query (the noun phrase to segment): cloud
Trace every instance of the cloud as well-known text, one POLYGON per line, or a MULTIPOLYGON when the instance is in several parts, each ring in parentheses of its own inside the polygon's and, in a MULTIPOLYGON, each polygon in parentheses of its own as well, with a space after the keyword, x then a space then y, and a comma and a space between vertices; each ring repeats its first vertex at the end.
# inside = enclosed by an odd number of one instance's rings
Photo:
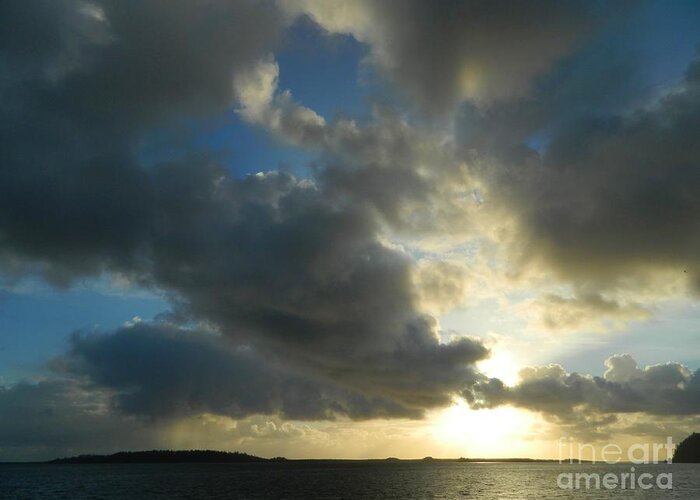
POLYGON ((77 334, 73 336, 69 352, 54 363, 61 372, 85 378, 97 387, 113 392, 114 408, 124 414, 145 416, 165 421, 204 414, 222 415, 237 419, 257 414, 276 415, 286 419, 309 420, 335 419, 342 416, 358 419, 385 417, 415 417, 420 415, 422 408, 409 408, 394 400, 380 395, 366 395, 333 383, 332 379, 303 371, 289 364, 276 353, 260 352, 247 346, 237 346, 216 335, 184 330, 164 325, 139 323, 108 334, 77 334))
POLYGON ((467 267, 457 262, 450 262, 446 260, 433 261, 429 260, 423 260, 418 263, 414 278, 419 295, 420 304, 422 309, 428 311, 434 311, 436 314, 451 310, 463 304, 468 298, 473 279, 467 267))
POLYGON ((23 382, 10 387, 0 387, 0 457, 4 460, 22 460, 47 459, 83 452, 107 452, 120 448, 147 448, 156 445, 158 433, 148 427, 138 418, 114 414, 109 408, 109 394, 98 390, 89 389, 74 380, 56 379, 33 383, 23 382))
MULTIPOLYGON (((516 387, 486 379, 473 365, 490 354, 480 341, 465 337, 442 343, 436 315, 469 299, 472 275, 489 276, 450 255, 410 253, 427 239, 440 238, 468 253, 483 243, 509 247, 505 263, 495 262, 498 252, 472 259, 495 269, 512 263, 517 275, 534 266, 573 286, 572 295, 547 295, 538 300, 546 326, 556 329, 582 329, 644 317, 646 305, 623 295, 649 273, 681 270, 697 283, 696 182, 699 66, 691 66, 681 87, 654 105, 626 114, 613 105, 614 116, 599 116, 625 88, 606 78, 589 94, 576 89, 577 75, 602 73, 589 46, 581 48, 600 21, 598 6, 588 3, 539 2, 515 7, 499 3, 358 2, 350 4, 148 0, 130 6, 118 1, 33 1, 1 7, 8 27, 0 31, 0 261, 6 274, 40 273, 59 285, 105 272, 165 294, 173 305, 172 324, 135 322, 111 333, 75 335, 58 368, 63 379, 2 389, 0 404, 29 425, 61 427, 62 420, 32 420, 29 415, 54 400, 99 440, 104 426, 203 415, 241 419, 263 414, 296 419, 420 418, 428 410, 447 406, 460 393, 481 407, 509 404, 539 411, 564 421, 574 408, 593 412, 570 423, 603 432, 617 413, 697 414, 697 376, 677 363, 640 369, 627 358, 611 358, 604 378, 567 373, 559 366, 527 369, 516 387), (272 55, 280 36, 296 16, 306 14, 331 33, 349 33, 370 46, 369 63, 423 109, 433 113, 458 110, 455 130, 378 105, 367 120, 326 119, 279 88, 279 67, 272 55), (179 120, 218 115, 235 109, 246 121, 317 155, 310 180, 275 171, 235 179, 211 157, 199 155, 146 162, 142 147, 155 132, 179 120), (534 132, 550 134, 541 149, 527 145, 534 132), (83 392, 99 396, 100 409, 87 408, 83 392), (510 223, 515 233, 499 234, 510 223)), ((49 444, 61 436, 42 434, 49 444)))
POLYGON ((295 101, 289 90, 278 91, 278 65, 272 60, 266 60, 236 80, 240 115, 250 123, 261 127, 284 142, 303 148, 318 155, 314 170, 316 184, 325 194, 344 206, 365 205, 374 210, 382 223, 381 230, 405 241, 419 236, 428 239, 465 235, 474 230, 470 216, 479 207, 473 196, 475 184, 464 161, 456 156, 451 136, 439 127, 412 124, 397 111, 387 106, 374 106, 370 117, 361 121, 348 118, 339 118, 329 122, 312 110, 295 101))
POLYGON ((291 92, 287 91, 277 93, 279 70, 277 63, 269 57, 248 70, 235 76, 234 81, 234 86, 236 97, 240 106, 239 112, 243 118, 251 123, 265 127, 270 132, 291 144, 312 149, 318 149, 323 146, 326 121, 312 110, 297 103, 293 100, 291 92))
POLYGON ((300 425, 255 425, 245 430, 249 423, 256 420, 332 421, 422 418, 429 409, 446 406, 459 393, 482 378, 472 367, 488 353, 479 342, 465 338, 443 345, 423 339, 417 327, 403 344, 388 353, 364 352, 363 363, 355 359, 342 360, 344 352, 312 363, 300 362, 295 339, 286 339, 290 351, 237 343, 216 333, 182 328, 169 323, 149 323, 141 321, 108 333, 74 333, 67 352, 53 360, 51 378, 37 383, 23 382, 0 389, 0 456, 16 458, 49 458, 60 455, 162 446, 183 442, 192 443, 192 437, 183 441, 181 432, 203 433, 202 439, 210 439, 212 433, 227 440, 228 446, 238 446, 253 439, 299 439, 300 425), (212 422, 204 428, 195 422, 212 422))
POLYGON ((154 211, 149 173, 139 165, 139 147, 153 129, 181 116, 219 112, 233 103, 232 75, 257 62, 275 40, 283 24, 277 11, 257 2, 198 2, 146 0, 135 5, 106 1, 88 3, 66 0, 51 2, 33 0, 3 7, 7 26, 1 33, 0 63, 3 67, 0 137, 3 152, 0 173, 0 251, 17 274, 24 268, 41 271, 55 282, 68 282, 74 273, 96 273, 110 265, 131 265, 135 252, 149 232, 154 211))
MULTIPOLYGON (((73 13, 78 4, 62 3, 62 10, 104 30, 99 42, 83 40, 88 56, 78 58, 59 78, 49 79, 43 72, 23 73, 9 56, 9 68, 16 76, 0 106, 4 119, 0 139, 5 146, 0 177, 0 240, 2 252, 60 283, 106 270, 169 295, 181 319, 209 324, 238 348, 249 348, 272 359, 284 352, 285 362, 314 388, 319 381, 343 388, 349 395, 336 412, 354 417, 421 415, 425 409, 444 405, 479 376, 472 365, 489 354, 479 342, 464 338, 445 345, 439 341, 437 321, 420 309, 411 256, 383 239, 383 221, 399 217, 398 201, 383 202, 385 189, 371 193, 370 205, 358 202, 373 180, 375 162, 393 178, 402 158, 409 158, 417 151, 407 140, 418 136, 397 117, 371 127, 359 127, 349 120, 328 125, 319 116, 276 91, 278 68, 267 52, 285 22, 271 4, 254 2, 144 2, 134 11, 117 2, 93 3, 87 14, 73 13), (317 147, 329 160, 344 160, 343 171, 362 171, 357 180, 325 170, 315 182, 275 172, 234 179, 208 158, 196 157, 144 165, 136 152, 146 133, 174 118, 226 110, 238 97, 241 115, 304 147, 317 147), (374 400, 386 401, 384 410, 373 410, 374 400)), ((331 414, 331 408, 304 409, 263 397, 260 401, 221 397, 232 406, 215 406, 215 395, 179 394, 186 383, 171 364, 162 368, 172 376, 154 389, 155 373, 145 372, 142 380, 127 380, 142 390, 121 398, 120 408, 138 414, 160 415, 185 411, 236 413, 235 403, 243 414, 274 412, 308 418, 331 414), (159 399, 156 394, 171 391, 173 399, 159 399)), ((253 369, 254 362, 223 347, 206 343, 189 345, 201 356, 191 371, 210 360, 212 370, 196 374, 211 383, 218 374, 284 390, 283 376, 253 369)), ((158 342, 138 324, 131 327, 142 335, 115 334, 113 342, 125 351, 122 357, 138 356, 140 348, 169 349, 184 363, 184 338, 168 335, 158 342), (140 337, 145 345, 130 344, 140 337)), ((118 374, 99 371, 121 368, 102 355, 98 364, 87 362, 100 354, 97 339, 77 341, 86 375, 110 389, 125 389, 118 374)), ((413 200, 419 182, 409 182, 399 201, 413 200)), ((60 57, 66 27, 58 25, 54 41, 60 57)), ((400 171, 418 177, 412 162, 400 171)), ((9 50, 21 50, 10 42, 9 50)))
POLYGON ((538 325, 542 328, 552 331, 580 331, 585 330, 597 332, 606 332, 624 327, 627 322, 634 320, 644 320, 651 317, 651 311, 638 303, 632 302, 625 302, 609 299, 597 293, 586 293, 568 297, 555 294, 546 294, 534 300, 520 306, 527 316, 536 315, 538 325))
POLYGON ((290 361, 329 374, 349 384, 361 384, 383 390, 397 391, 407 398, 412 391, 429 406, 450 399, 430 386, 432 379, 448 378, 453 385, 472 378, 469 364, 486 355, 486 349, 471 341, 442 345, 437 339, 437 323, 418 308, 413 281, 413 261, 406 253, 383 244, 379 236, 378 221, 373 211, 361 205, 342 206, 312 184, 281 173, 260 174, 241 180, 218 180, 217 175, 197 186, 190 172, 167 169, 167 182, 159 183, 160 235, 152 244, 152 268, 148 272, 156 285, 175 293, 181 312, 193 318, 213 322, 223 334, 237 342, 283 352, 290 361))
POLYGON ((609 427, 617 422, 620 414, 637 414, 649 416, 688 416, 700 413, 700 371, 693 372, 684 365, 677 363, 658 364, 639 368, 635 360, 628 354, 611 356, 605 361, 606 371, 602 377, 568 372, 562 367, 555 364, 527 367, 520 371, 520 382, 513 386, 505 386, 498 378, 477 386, 475 392, 466 396, 475 407, 489 408, 504 405, 510 405, 543 413, 562 426, 575 430, 579 434, 603 436, 610 431, 609 427))
MULTIPOLYGON (((381 110, 369 124, 346 119, 329 122, 294 100, 289 91, 277 92, 276 78, 266 78, 265 112, 250 120, 289 142, 322 154, 316 180, 321 188, 350 203, 366 203, 375 208, 401 243, 429 248, 439 245, 455 248, 465 242, 495 252, 484 239, 491 238, 510 278, 538 278, 524 285, 537 287, 549 280, 574 287, 570 298, 543 286, 544 295, 533 303, 540 312, 539 326, 553 330, 607 330, 623 328, 630 320, 649 318, 655 299, 679 292, 672 282, 673 265, 655 263, 657 256, 635 257, 644 245, 631 242, 648 238, 643 210, 650 205, 640 199, 639 206, 623 206, 635 183, 620 183, 614 169, 632 169, 626 174, 635 179, 640 168, 621 166, 620 159, 590 158, 579 165, 569 159, 584 154, 589 129, 605 137, 607 124, 632 129, 636 120, 662 112, 665 100, 654 108, 628 112, 649 96, 626 32, 640 28, 638 20, 620 21, 618 10, 608 11, 605 21, 594 4, 558 4, 552 33, 538 25, 536 37, 525 33, 516 45, 506 37, 482 36, 478 32, 493 33, 500 22, 513 26, 542 9, 552 14, 546 3, 528 6, 528 14, 513 21, 497 4, 481 7, 447 4, 437 7, 416 2, 398 9, 381 2, 354 3, 352 7, 334 8, 325 2, 281 2, 292 16, 305 14, 332 33, 349 33, 373 46, 373 62, 387 68, 385 75, 406 89, 414 84, 413 97, 423 92, 423 83, 406 68, 438 65, 430 71, 415 71, 419 77, 430 75, 430 84, 455 82, 455 77, 436 78, 442 60, 452 69, 460 67, 444 54, 433 54, 420 63, 422 52, 414 48, 401 56, 403 30, 408 40, 432 40, 426 51, 443 50, 449 56, 448 44, 467 47, 459 57, 469 58, 469 50, 497 51, 500 42, 514 51, 539 50, 538 58, 518 57, 525 65, 534 58, 544 65, 519 81, 505 57, 495 57, 499 67, 485 72, 488 91, 498 92, 499 82, 514 82, 528 93, 471 98, 457 113, 456 143, 451 142, 451 133, 409 123, 404 119, 381 110), (537 38, 554 39, 562 33, 573 38, 569 46, 550 58, 538 45, 537 38), (472 30, 433 29, 432 20, 450 18, 439 26, 449 26, 452 21, 468 25, 469 9, 478 10, 479 28, 472 30), (611 43, 612 26, 622 33, 623 43, 611 43), (538 135, 545 137, 542 147, 530 147, 529 142, 538 135), (643 290, 646 297, 630 298, 625 292, 643 290), (392 28, 405 14, 413 20, 392 28), (575 29, 567 25, 568 15, 578 23, 575 29), (638 228, 636 239, 624 236, 638 228), (569 142, 567 157, 558 159, 569 142), (638 222, 622 227, 635 216, 638 222)), ((678 208, 677 215, 654 213, 661 230, 667 232, 691 211, 678 208)), ((453 109, 464 97, 445 91, 449 104, 431 103, 453 109)), ((679 262, 675 270, 691 276, 690 262, 679 262)), ((261 71, 276 74, 276 64, 263 65, 261 71)), ((657 179, 663 174, 650 172, 646 178, 657 179)), ((651 169, 664 169, 660 159, 651 169)), ((693 233, 681 230, 674 238, 693 233)), ((677 150, 693 149, 678 144, 677 150)), ((647 184, 646 192, 658 190, 647 184)))
MULTIPOLYGON (((538 80, 528 98, 483 106, 463 105, 456 121, 456 155, 469 165, 469 176, 483 201, 473 227, 493 228, 483 233, 492 243, 491 251, 509 281, 508 286, 536 292, 540 297, 519 304, 537 328, 559 331, 617 331, 632 321, 649 318, 661 300, 693 298, 698 292, 693 229, 697 212, 692 191, 700 156, 690 136, 698 116, 697 61, 690 63, 683 79, 661 92, 651 92, 642 75, 649 71, 628 47, 620 49, 601 36, 559 62, 538 80), (625 78, 609 77, 621 70, 625 78)), ((623 37, 629 26, 621 25, 623 37)))
POLYGON ((694 130, 699 118, 698 64, 691 64, 680 87, 652 105, 627 114, 594 119, 583 119, 556 133, 541 156, 531 151, 527 160, 503 161, 504 168, 495 166, 488 175, 494 175, 491 194, 518 214, 520 236, 515 240, 524 264, 544 267, 568 282, 584 284, 591 290, 647 289, 658 285, 658 276, 696 287, 697 251, 693 228, 699 215, 693 193, 700 153, 690 131, 694 130))
POLYGON ((432 2, 420 0, 397 3, 382 1, 361 1, 349 6, 344 3, 308 0, 279 2, 293 15, 306 15, 331 33, 350 34, 371 47, 369 62, 385 77, 425 110, 439 113, 449 111, 462 100, 467 99, 482 102, 523 97, 535 79, 571 50, 579 40, 592 32, 602 19, 594 2, 556 2, 544 1, 515 4, 500 2, 432 2))

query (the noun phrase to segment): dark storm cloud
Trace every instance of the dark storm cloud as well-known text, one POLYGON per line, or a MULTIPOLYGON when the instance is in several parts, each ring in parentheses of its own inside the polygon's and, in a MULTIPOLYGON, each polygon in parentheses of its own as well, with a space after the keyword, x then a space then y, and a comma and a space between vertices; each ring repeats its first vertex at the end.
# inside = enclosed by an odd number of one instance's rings
POLYGON ((371 397, 395 401, 397 417, 406 413, 405 406, 414 412, 448 403, 453 394, 476 379, 471 365, 488 354, 481 344, 467 339, 445 345, 438 342, 435 320, 418 311, 409 257, 378 242, 377 219, 371 210, 360 207, 340 207, 314 186, 281 173, 261 174, 238 181, 220 180, 220 172, 199 167, 196 176, 189 166, 173 165, 162 169, 158 192, 159 232, 151 247, 153 267, 148 274, 155 284, 176 293, 181 313, 215 323, 226 337, 238 343, 255 345, 266 352, 283 353, 286 361, 311 375, 327 379, 371 397))
POLYGON ((156 446, 155 433, 134 417, 116 415, 108 409, 109 401, 105 394, 95 390, 88 390, 82 385, 71 380, 51 380, 33 384, 24 382, 10 387, 0 387, 0 460, 26 460, 47 459, 75 454, 79 452, 110 452, 116 449, 156 446))
POLYGON ((69 353, 55 363, 58 369, 86 377, 94 384, 116 391, 115 404, 124 413, 165 419, 209 413, 239 418, 254 414, 277 414, 288 419, 331 419, 341 415, 359 419, 393 416, 417 417, 421 409, 404 407, 394 401, 369 397, 341 387, 326 379, 314 380, 294 372, 275 353, 261 353, 247 346, 236 346, 216 335, 185 330, 163 325, 136 324, 109 334, 73 335, 69 353))
POLYGON ((575 421, 577 416, 582 415, 593 418, 620 413, 644 413, 650 415, 691 415, 700 413, 700 371, 693 372, 683 365, 675 363, 648 366, 642 369, 629 354, 612 356, 605 361, 607 370, 602 377, 566 372, 559 364, 524 368, 520 373, 521 381, 510 388, 497 379, 478 385, 475 394, 467 394, 475 407, 493 407, 506 404, 541 412, 559 418, 562 422, 575 421))
MULTIPOLYGON (((649 99, 652 90, 644 77, 647 68, 643 67, 638 48, 631 39, 630 33, 648 30, 649 26, 634 18, 624 19, 619 12, 609 11, 607 27, 595 36, 587 38, 565 56, 558 60, 532 83, 529 94, 523 98, 485 104, 465 103, 460 107, 456 121, 458 141, 462 156, 468 157, 471 151, 506 163, 525 162, 545 146, 560 128, 568 126, 582 118, 596 117, 625 112, 633 105, 649 99), (540 142, 534 150, 528 145, 540 142)), ((633 15, 637 10, 631 9, 633 15)))
POLYGON ((523 3, 499 2, 436 2, 414 1, 398 5, 391 2, 377 2, 377 17, 383 23, 382 30, 388 41, 382 48, 388 52, 389 65, 385 70, 393 81, 406 88, 410 95, 434 109, 446 109, 465 97, 488 100, 521 96, 526 92, 532 79, 565 53, 575 41, 594 24, 592 3, 547 1, 523 3))
MULTIPOLYGON (((275 96, 276 68, 266 55, 286 22, 269 2, 180 1, 22 2, 2 5, 5 26, 0 33, 0 151, 0 257, 7 272, 41 272, 58 283, 102 272, 117 272, 142 285, 167 292, 181 321, 207 324, 220 336, 163 325, 137 325, 108 334, 76 336, 59 366, 90 389, 73 382, 17 386, 0 393, 0 413, 31 421, 17 397, 39 402, 56 397, 56 407, 82 408, 77 389, 102 394, 107 422, 113 403, 123 414, 162 418, 210 412, 235 417, 271 412, 295 419, 417 417, 463 393, 477 406, 517 405, 563 418, 575 408, 585 407, 597 414, 579 425, 604 428, 613 412, 698 413, 698 377, 679 365, 633 369, 615 357, 605 378, 566 373, 559 367, 531 368, 515 388, 484 379, 473 366, 489 352, 472 338, 440 343, 437 321, 423 311, 424 292, 416 289, 416 264, 408 254, 384 240, 386 225, 409 232, 429 226, 451 234, 451 208, 440 199, 450 183, 461 184, 466 174, 459 157, 483 160, 485 169, 473 169, 489 183, 488 198, 519 215, 522 254, 545 261, 565 277, 604 281, 641 266, 680 266, 698 274, 697 207, 700 70, 692 65, 682 88, 653 107, 617 117, 577 121, 584 110, 610 108, 599 92, 578 92, 575 83, 596 60, 587 52, 574 61, 555 63, 596 24, 595 6, 587 3, 539 2, 532 4, 420 2, 359 4, 376 22, 357 35, 373 44, 373 57, 383 72, 425 107, 437 113, 466 98, 478 103, 465 105, 457 158, 450 147, 391 113, 379 116, 371 127, 341 119, 331 124, 284 93, 275 96), (143 166, 139 150, 149 133, 174 120, 231 110, 238 75, 252 75, 253 87, 244 86, 242 116, 264 125, 292 143, 317 151, 322 157, 313 182, 277 172, 233 179, 211 159, 198 157, 143 166), (567 117, 542 155, 525 144, 531 133, 557 124, 554 115, 567 117), (538 81, 531 101, 517 100, 552 66, 557 74, 538 81)), ((574 299, 548 298, 562 309, 636 315, 637 308, 584 289, 574 299)), ((460 290, 453 280, 424 276, 438 298, 460 290)), ((625 89, 610 79, 595 89, 625 89)), ((471 186, 459 186, 459 197, 471 192, 471 186)))
POLYGON ((209 178, 198 168, 201 182, 184 166, 166 167, 159 185, 159 236, 153 241, 151 279, 159 286, 176 293, 182 313, 215 323, 228 338, 275 352, 284 352, 286 360, 370 395, 388 397, 414 408, 444 405, 461 384, 470 384, 475 378, 471 364, 487 355, 485 347, 468 339, 441 345, 435 320, 419 311, 410 258, 401 252, 387 247, 379 241, 378 221, 372 210, 359 206, 337 206, 336 201, 309 183, 281 173, 260 174, 238 181, 220 179, 214 170, 209 178))
MULTIPOLYGON (((480 343, 468 339, 441 345, 434 319, 419 312, 410 259, 406 255, 379 242, 378 222, 372 210, 351 206, 337 206, 332 198, 309 183, 281 173, 260 174, 240 180, 227 179, 219 168, 195 161, 156 166, 148 170, 152 216, 150 232, 140 242, 132 262, 110 265, 132 278, 170 292, 179 312, 192 319, 212 322, 232 343, 257 346, 272 353, 284 352, 287 362, 304 370, 309 378, 319 377, 356 392, 340 404, 313 412, 291 410, 270 401, 256 405, 242 400, 243 413, 277 411, 299 418, 321 418, 334 412, 361 419, 376 416, 419 416, 424 409, 448 404, 453 396, 479 378, 471 366, 488 354, 480 343)), ((122 404, 123 409, 156 414, 177 413, 178 405, 192 406, 183 394, 161 391, 173 397, 170 406, 146 389, 140 402, 150 401, 155 407, 141 410, 139 405, 122 404)), ((214 389, 199 410, 216 410, 213 400, 227 397, 214 389)), ((253 388, 256 376, 266 377, 264 371, 239 376, 253 388)), ((313 384, 305 396, 315 402, 313 384)), ((135 356, 139 345, 128 344, 135 356)), ((266 381, 270 384, 281 381, 279 376, 266 381)), ((177 380, 170 378, 173 390, 177 389, 177 380)), ((214 356, 214 348, 205 353, 214 356)))
POLYGON ((493 192, 498 200, 511 206, 520 219, 522 231, 519 250, 526 261, 544 263, 566 278, 596 286, 607 286, 658 270, 674 270, 679 280, 689 276, 697 285, 699 269, 697 228, 699 223, 700 153, 697 130, 700 123, 700 63, 694 62, 689 67, 681 84, 657 103, 626 114, 578 120, 556 133, 541 156, 531 150, 525 155, 515 155, 510 162, 503 158, 494 162, 486 176, 491 176, 493 192))
MULTIPOLYGON (((445 405, 479 378, 472 365, 489 354, 479 342, 465 338, 445 345, 439 341, 436 320, 419 310, 411 257, 383 243, 377 211, 360 203, 344 202, 325 186, 280 173, 261 174, 237 180, 205 157, 145 166, 140 163, 139 145, 153 129, 176 118, 231 109, 236 74, 245 74, 264 60, 283 22, 270 4, 263 2, 106 2, 52 4, 59 14, 46 13, 41 3, 31 2, 7 12, 12 29, 5 31, 1 63, 9 74, 1 102, 0 245, 7 267, 16 272, 39 270, 62 284, 91 273, 117 272, 138 283, 167 292, 182 319, 209 323, 225 340, 200 339, 142 326, 108 336, 74 339, 71 373, 115 391, 122 412, 155 416, 213 411, 231 415, 274 412, 296 418, 419 417, 426 409, 445 405), (23 44, 27 22, 46 33, 29 51, 23 44)), ((313 116, 300 107, 291 107, 293 120, 313 116)))
POLYGON ((450 111, 454 105, 467 98, 482 102, 524 97, 535 79, 576 46, 577 42, 591 34, 609 18, 617 15, 623 4, 613 6, 594 2, 560 2, 547 0, 532 2, 505 2, 453 1, 435 2, 420 0, 400 2, 382 1, 361 1, 341 8, 331 2, 290 0, 283 3, 295 12, 305 13, 331 32, 347 32, 371 46, 370 62, 388 79, 425 110, 432 112, 450 111))
POLYGON ((138 164, 139 145, 148 131, 172 117, 224 110, 231 102, 233 72, 257 60, 270 46, 282 24, 277 15, 266 3, 246 2, 147 1, 143 2, 83 2, 59 0, 55 2, 3 2, 3 29, 0 35, 0 65, 2 69, 0 108, 0 146, 2 150, 0 181, 0 241, 6 261, 20 261, 26 256, 56 280, 69 280, 71 273, 97 272, 106 264, 129 265, 151 227, 153 214, 151 177, 138 164))

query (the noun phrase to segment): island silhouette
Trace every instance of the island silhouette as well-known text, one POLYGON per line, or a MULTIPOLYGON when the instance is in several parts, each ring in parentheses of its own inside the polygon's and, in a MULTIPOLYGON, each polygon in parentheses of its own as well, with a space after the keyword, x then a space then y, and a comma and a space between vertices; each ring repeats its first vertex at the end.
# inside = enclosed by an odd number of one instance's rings
MULTIPOLYGON (((45 463, 54 464, 107 464, 130 463, 258 463, 288 461, 286 457, 265 458, 236 451, 196 450, 149 450, 147 451, 123 451, 107 455, 90 454, 54 459, 45 463)), ((358 460, 368 462, 378 461, 388 462, 411 461, 431 462, 435 461, 458 462, 556 462, 560 460, 544 459, 518 458, 434 458, 429 455, 421 459, 401 459, 394 457, 390 457, 382 459, 370 459, 358 460)), ((672 462, 677 463, 700 463, 700 433, 693 433, 676 446, 672 462)), ((347 459, 296 459, 293 461, 350 461, 347 459)), ((584 464, 589 461, 577 461, 584 464)))
POLYGON ((47 462, 57 464, 99 464, 122 463, 244 463, 277 461, 286 459, 279 457, 270 459, 239 452, 230 452, 210 450, 150 450, 148 451, 124 451, 108 455, 82 455, 55 459, 47 462))
POLYGON ((428 456, 421 459, 401 459, 394 457, 375 459, 296 459, 290 460, 284 457, 265 458, 236 451, 232 452, 211 450, 150 450, 146 451, 123 451, 108 455, 86 454, 77 456, 54 459, 44 463, 55 464, 102 464, 155 463, 259 463, 289 461, 300 462, 322 461, 327 462, 351 461, 374 462, 490 462, 556 462, 557 460, 522 458, 435 458, 428 456))
POLYGON ((673 463, 700 463, 700 433, 693 433, 686 438, 677 446, 673 456, 673 463))

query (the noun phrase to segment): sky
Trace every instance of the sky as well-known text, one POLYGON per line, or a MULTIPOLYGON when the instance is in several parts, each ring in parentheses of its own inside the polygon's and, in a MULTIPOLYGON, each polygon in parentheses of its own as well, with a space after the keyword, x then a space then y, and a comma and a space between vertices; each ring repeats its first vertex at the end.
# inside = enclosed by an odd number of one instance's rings
POLYGON ((0 461, 157 448, 211 448, 290 458, 555 457, 561 437, 592 444, 678 441, 700 426, 700 7, 696 1, 527 2, 336 0, 25 0, 1 2, 0 8, 0 216, 0 461))

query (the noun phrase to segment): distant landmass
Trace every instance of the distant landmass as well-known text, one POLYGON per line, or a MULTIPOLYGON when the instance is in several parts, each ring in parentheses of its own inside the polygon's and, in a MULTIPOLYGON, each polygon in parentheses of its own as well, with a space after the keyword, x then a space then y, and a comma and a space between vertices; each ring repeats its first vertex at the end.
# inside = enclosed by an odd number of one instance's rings
MULTIPOLYGON (((265 458, 239 452, 230 452, 210 450, 152 450, 148 451, 125 451, 107 455, 88 454, 51 460, 46 463, 53 464, 108 464, 131 463, 257 463, 287 461, 285 457, 265 458)), ((393 457, 383 459, 368 459, 359 461, 374 462, 384 461, 393 462, 403 461, 478 462, 552 462, 556 460, 540 460, 525 458, 505 458, 497 459, 475 458, 440 458, 426 457, 422 459, 400 459, 393 457)), ((349 460, 307 459, 293 460, 297 462, 310 461, 323 461, 336 462, 349 460)))
POLYGON ((98 464, 121 463, 240 463, 263 462, 286 460, 281 457, 268 459, 239 452, 229 452, 209 450, 151 450, 149 451, 119 452, 111 455, 84 455, 55 459, 48 462, 56 464, 98 464))
POLYGON ((677 447, 674 453, 672 462, 676 463, 700 463, 700 433, 693 433, 681 442, 677 447))

